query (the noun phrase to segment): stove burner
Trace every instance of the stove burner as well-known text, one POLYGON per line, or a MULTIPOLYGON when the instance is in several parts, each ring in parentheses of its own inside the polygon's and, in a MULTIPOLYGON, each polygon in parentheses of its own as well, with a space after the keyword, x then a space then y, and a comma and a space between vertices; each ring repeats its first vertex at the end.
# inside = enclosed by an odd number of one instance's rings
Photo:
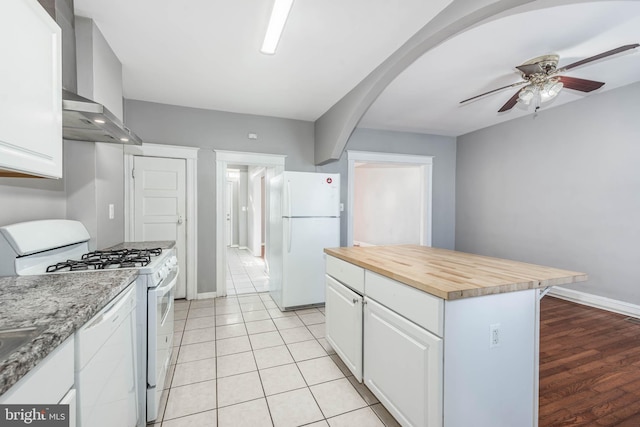
POLYGON ((162 248, 146 249, 128 249, 99 251, 95 251, 82 255, 81 260, 69 260, 47 267, 46 272, 56 272, 65 270, 72 271, 110 269, 140 267, 148 265, 151 261, 151 257, 161 255, 162 248))

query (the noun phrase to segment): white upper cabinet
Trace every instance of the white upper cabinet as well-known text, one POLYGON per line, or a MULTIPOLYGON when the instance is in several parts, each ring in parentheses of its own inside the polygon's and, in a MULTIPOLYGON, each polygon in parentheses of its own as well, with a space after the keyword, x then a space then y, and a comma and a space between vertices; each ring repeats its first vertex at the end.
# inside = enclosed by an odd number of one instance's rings
POLYGON ((21 176, 26 175, 57 178, 62 177, 62 168, 61 29, 36 0, 1 0, 0 5, 0 50, 3 64, 0 68, 0 176, 21 176))

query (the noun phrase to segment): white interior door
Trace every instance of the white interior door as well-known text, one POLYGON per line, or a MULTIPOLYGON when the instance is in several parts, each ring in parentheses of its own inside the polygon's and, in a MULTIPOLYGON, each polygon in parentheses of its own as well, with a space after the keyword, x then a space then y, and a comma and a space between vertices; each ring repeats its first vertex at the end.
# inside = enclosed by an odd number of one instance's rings
POLYGON ((172 240, 176 242, 177 255, 179 263, 180 273, 175 292, 175 298, 186 298, 186 232, 185 219, 186 205, 185 201, 186 185, 186 163, 184 159, 163 158, 134 156, 134 191, 135 195, 134 216, 134 241, 149 241, 172 240))

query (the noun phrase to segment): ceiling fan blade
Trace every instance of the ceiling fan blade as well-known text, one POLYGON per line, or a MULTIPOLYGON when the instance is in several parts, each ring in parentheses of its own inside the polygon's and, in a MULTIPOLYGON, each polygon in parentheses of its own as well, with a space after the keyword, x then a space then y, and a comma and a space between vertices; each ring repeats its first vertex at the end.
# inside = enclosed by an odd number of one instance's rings
POLYGON ((498 111, 498 112, 502 112, 507 111, 514 107, 517 103, 518 101, 518 97, 520 93, 524 88, 522 88, 516 92, 498 111))
POLYGON ((519 82, 509 85, 498 88, 467 99, 460 101, 460 104, 479 98, 489 94, 495 93, 496 92, 508 88, 520 86, 520 85, 530 83, 527 81, 522 80, 524 81, 519 82))
POLYGON ((556 72, 562 72, 585 64, 594 61, 613 55, 638 47, 640 44, 636 43, 619 47, 602 53, 591 57, 586 58, 563 67, 556 72))
POLYGON ((526 76, 537 73, 542 73, 543 71, 540 66, 541 65, 537 63, 535 64, 520 65, 515 67, 519 70, 526 76))
POLYGON ((560 82, 562 82, 565 88, 572 89, 584 92, 590 92, 599 88, 603 86, 606 83, 590 80, 577 78, 564 76, 559 76, 558 78, 560 82))

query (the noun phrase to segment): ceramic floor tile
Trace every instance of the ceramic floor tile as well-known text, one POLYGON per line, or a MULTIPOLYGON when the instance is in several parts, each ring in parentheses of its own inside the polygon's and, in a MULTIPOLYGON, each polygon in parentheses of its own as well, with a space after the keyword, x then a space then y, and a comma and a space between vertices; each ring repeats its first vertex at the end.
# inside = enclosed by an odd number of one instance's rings
POLYGON ((323 323, 325 322, 325 318, 324 314, 321 313, 317 311, 313 313, 298 315, 299 317, 305 325, 311 325, 323 323))
POLYGON ((218 417, 219 427, 269 427, 273 426, 266 399, 262 398, 218 409, 218 417))
POLYGON ((216 308, 224 306, 235 305, 239 305, 239 303, 237 297, 220 297, 215 299, 215 301, 214 305, 216 308))
POLYGON ((210 328, 215 326, 215 318, 213 315, 206 317, 187 318, 185 327, 185 331, 189 330, 206 328, 210 328))
POLYGON ((180 386, 198 382, 212 380, 216 378, 216 358, 209 358, 191 362, 182 363, 175 365, 175 371, 173 378, 172 387, 180 386))
POLYGON ((331 355, 332 354, 336 354, 335 350, 333 349, 326 339, 327 338, 319 338, 317 340, 327 353, 327 354, 331 355))
POLYGON ((291 427, 298 426, 322 420, 324 418, 309 389, 304 387, 304 389, 296 390, 284 393, 268 396, 267 399, 273 422, 275 427, 291 427))
POLYGON ((250 322, 262 320, 267 320, 271 319, 270 315, 269 314, 266 310, 259 310, 257 311, 251 311, 242 313, 245 322, 250 322))
POLYGON ((373 394, 364 384, 357 381, 353 375, 346 377, 349 381, 358 392, 368 405, 373 405, 379 402, 377 398, 373 394))
POLYGON ((293 312, 284 312, 279 309, 275 303, 272 303, 273 307, 269 307, 267 305, 268 303, 263 304, 268 307, 267 308, 268 312, 273 319, 287 317, 293 317, 297 315, 293 312))
POLYGON ((263 302, 259 295, 253 295, 249 296, 246 296, 238 297, 238 302, 241 304, 255 303, 259 303, 263 302))
POLYGON ((273 322, 279 330, 285 329, 289 329, 299 327, 304 327, 304 324, 298 316, 289 316, 291 317, 274 318, 273 322))
POLYGON ((275 347, 271 347, 253 351, 255 357, 256 363, 259 369, 263 369, 295 362, 294 361, 286 346, 279 346, 275 347))
POLYGON ((216 410, 208 411, 186 416, 165 421, 162 425, 164 427, 217 427, 217 419, 216 410))
POLYGON ((244 402, 258 398, 264 397, 264 393, 258 372, 254 371, 247 373, 220 378, 217 383, 217 388, 218 408, 244 402))
POLYGON ((170 364, 167 370, 166 376, 165 377, 165 381, 163 385, 163 390, 169 389, 171 386, 176 366, 178 365, 174 364, 170 364))
POLYGON ((218 357, 217 362, 217 372, 218 378, 257 370, 256 364, 254 358, 253 352, 246 352, 244 353, 240 353, 218 357))
POLYGON ((216 408, 216 380, 206 381, 179 387, 171 387, 164 416, 164 420, 175 418, 206 411, 216 408))
MULTIPOLYGON (((360 395, 352 385, 345 377, 337 380, 311 386, 310 389, 322 411, 326 418, 328 418, 351 411, 368 406, 360 395)), ((367 425, 365 424, 351 424, 354 425, 367 425)), ((374 414, 371 414, 376 418, 374 414)))
POLYGON ((243 323, 244 322, 242 314, 240 312, 236 313, 224 314, 215 316, 215 322, 216 326, 223 326, 227 325, 243 323))
POLYGON ((305 327, 296 327, 298 328, 284 329, 279 331, 285 343, 289 344, 297 342, 305 341, 314 339, 314 338, 310 331, 305 327))
POLYGON ((192 301, 190 305, 190 309, 195 309, 199 308, 212 307, 215 305, 215 301, 214 297, 209 299, 205 299, 197 300, 192 301))
POLYGON ((174 332, 177 331, 183 331, 185 327, 186 321, 186 319, 181 319, 183 320, 174 320, 174 332))
POLYGON ((260 295, 259 293, 259 298, 263 301, 272 301, 272 298, 269 293, 261 293, 260 295))
POLYGON ((318 358, 300 362, 297 363, 308 385, 313 385, 337 379, 344 378, 343 374, 329 356, 326 357, 318 358))
POLYGON ((173 335, 173 347, 179 347, 181 344, 183 333, 183 331, 175 331, 173 335))
POLYGON ((296 364, 288 364, 275 367, 259 370, 260 375, 265 393, 267 396, 302 388, 306 388, 306 384, 296 364))
POLYGON ((229 304, 231 305, 227 305, 216 307, 216 315, 235 313, 239 313, 241 312, 240 305, 238 304, 229 304))
POLYGON ((308 309, 303 309, 295 310, 295 313, 298 315, 312 314, 319 313, 319 310, 316 308, 306 308, 308 309))
MULTIPOLYGON (((310 424, 306 424, 305 427, 329 427, 329 425, 326 420, 322 420, 322 421, 315 422, 310 424)), ((357 427, 355 426, 354 426, 352 427, 357 427)))
POLYGON ((275 332, 269 332, 257 334, 249 335, 249 338, 251 342, 252 349, 255 350, 283 345, 285 344, 279 333, 274 331, 275 332))
POLYGON ((345 376, 349 376, 354 375, 349 369, 339 356, 336 354, 332 354, 328 356, 334 361, 334 362, 345 376))
POLYGON ((324 338, 326 335, 326 330, 325 323, 322 323, 318 324, 308 325, 307 327, 314 337, 319 339, 320 338, 324 338))
POLYGON ((248 322, 245 323, 245 325, 249 334, 263 333, 265 332, 276 331, 276 327, 273 321, 270 319, 268 320, 263 320, 248 322))
POLYGON ((329 418, 328 420, 330 427, 351 427, 356 426, 379 427, 384 427, 384 425, 376 415, 372 409, 367 407, 340 415, 333 418, 329 418))
POLYGON ((296 362, 310 359, 320 357, 327 356, 327 354, 321 345, 315 340, 304 341, 290 344, 287 345, 291 354, 296 362))
POLYGON ((238 353, 244 352, 251 351, 251 347, 250 342, 248 336, 244 335, 243 336, 230 338, 219 340, 216 342, 216 346, 217 356, 223 356, 238 353))
POLYGON ((175 310, 174 313, 174 321, 177 320, 184 320, 187 318, 188 310, 175 310))
POLYGON ((188 313, 188 317, 189 319, 193 318, 206 317, 214 316, 215 314, 215 310, 213 306, 209 307, 199 308, 191 308, 188 313))
POLYGON ((206 342, 198 343, 196 344, 184 345, 180 347, 180 351, 178 355, 177 363, 183 363, 192 361, 205 359, 214 357, 216 356, 215 345, 215 341, 208 341, 206 342))
MULTIPOLYGON (((264 301, 264 306, 268 309, 278 309, 278 308, 277 304, 273 301, 264 301)), ((294 314, 296 313, 291 313, 294 314)))
POLYGON ((239 323, 241 324, 236 324, 216 327, 216 338, 221 339, 230 338, 245 335, 247 335, 246 329, 244 323, 239 323))
POLYGON ((190 305, 190 301, 189 301, 185 299, 177 299, 179 300, 175 300, 174 305, 175 303, 176 310, 181 310, 188 309, 190 305))
POLYGON ((182 345, 186 345, 205 342, 208 341, 215 341, 215 328, 204 328, 202 329, 197 329, 185 331, 182 336, 182 345))
POLYGON ((262 310, 266 310, 266 308, 262 302, 261 301, 248 303, 244 303, 240 302, 241 311, 244 312, 262 310))

